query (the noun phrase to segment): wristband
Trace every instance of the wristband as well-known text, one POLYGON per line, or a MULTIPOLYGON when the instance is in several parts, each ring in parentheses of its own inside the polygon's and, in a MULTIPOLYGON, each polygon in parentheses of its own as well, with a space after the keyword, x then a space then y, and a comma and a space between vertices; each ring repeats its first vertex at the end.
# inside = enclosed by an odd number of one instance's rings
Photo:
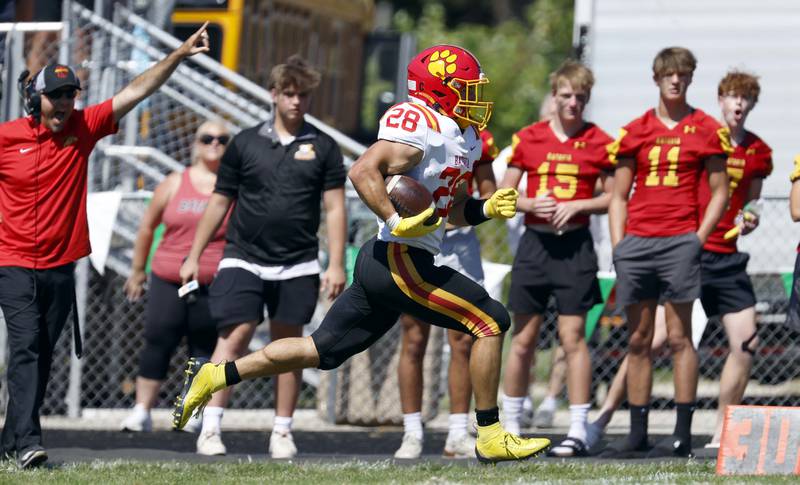
POLYGON ((491 219, 486 214, 484 206, 485 206, 486 201, 482 199, 469 198, 465 201, 463 214, 465 220, 469 225, 476 226, 491 219))

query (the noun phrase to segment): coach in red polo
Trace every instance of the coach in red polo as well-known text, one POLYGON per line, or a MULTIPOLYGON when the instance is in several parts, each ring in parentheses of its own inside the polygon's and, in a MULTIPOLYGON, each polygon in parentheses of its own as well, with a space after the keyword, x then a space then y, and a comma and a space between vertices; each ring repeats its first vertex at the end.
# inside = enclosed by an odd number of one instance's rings
POLYGON ((9 399, 1 439, 3 457, 15 459, 21 468, 37 467, 48 458, 42 443, 39 410, 45 394, 54 347, 67 319, 74 302, 74 262, 90 253, 86 206, 88 158, 98 139, 117 131, 117 121, 164 83, 184 58, 208 50, 208 37, 204 25, 180 47, 139 76, 110 99, 82 110, 74 110, 75 97, 80 87, 79 80, 69 67, 57 64, 47 65, 24 86, 23 96, 29 116, 0 124, 0 303, 8 329, 9 357, 7 373, 9 399))

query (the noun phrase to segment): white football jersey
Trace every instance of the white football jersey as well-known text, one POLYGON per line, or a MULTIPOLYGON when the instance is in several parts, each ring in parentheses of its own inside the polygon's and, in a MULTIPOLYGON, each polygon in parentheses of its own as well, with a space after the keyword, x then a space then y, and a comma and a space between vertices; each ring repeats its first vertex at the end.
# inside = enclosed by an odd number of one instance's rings
POLYGON ((419 149, 423 152, 422 160, 416 167, 404 174, 420 182, 432 194, 438 215, 442 217, 443 222, 437 230, 424 236, 415 238, 402 238, 392 235, 389 227, 378 217, 378 240, 398 242, 427 250, 435 255, 439 253, 448 215, 457 186, 462 183, 471 184, 473 163, 481 156, 482 143, 478 132, 474 127, 470 127, 463 132, 454 120, 438 113, 412 97, 411 101, 399 104, 387 110, 380 122, 378 138, 389 141, 403 143, 419 149))

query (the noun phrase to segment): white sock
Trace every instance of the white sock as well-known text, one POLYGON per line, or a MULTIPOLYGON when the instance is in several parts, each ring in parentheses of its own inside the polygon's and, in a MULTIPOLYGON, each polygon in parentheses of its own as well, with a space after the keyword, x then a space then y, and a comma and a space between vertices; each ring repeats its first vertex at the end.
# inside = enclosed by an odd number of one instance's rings
POLYGON ((508 432, 518 435, 520 434, 520 418, 525 396, 520 397, 504 396, 502 397, 504 419, 503 426, 508 432))
POLYGON ((136 403, 132 411, 132 412, 137 418, 144 419, 150 416, 150 409, 146 408, 144 404, 136 403))
POLYGON ((284 435, 290 433, 292 428, 293 417, 289 417, 279 416, 276 415, 274 418, 273 427, 273 432, 277 432, 284 435))
POLYGON ((557 402, 557 398, 550 396, 546 396, 543 400, 538 406, 537 411, 542 410, 547 410, 553 412, 556 410, 558 401, 557 402))
POLYGON ((466 435, 468 431, 468 423, 469 417, 467 413, 459 413, 457 414, 450 414, 448 419, 449 423, 449 430, 447 440, 452 440, 459 439, 466 435))
POLYGON ((587 434, 586 429, 587 420, 588 416, 588 412, 591 406, 589 403, 583 404, 571 405, 569 406, 570 412, 570 418, 571 424, 567 436, 568 437, 579 439, 585 443, 587 434))
POLYGON ((423 438, 423 429, 422 425, 421 412, 416 412, 414 413, 403 414, 404 433, 415 436, 420 440, 424 439, 423 438))
POLYGON ((221 428, 221 420, 223 416, 224 408, 222 407, 215 407, 207 406, 203 412, 203 418, 202 433, 213 431, 214 432, 219 433, 221 428))

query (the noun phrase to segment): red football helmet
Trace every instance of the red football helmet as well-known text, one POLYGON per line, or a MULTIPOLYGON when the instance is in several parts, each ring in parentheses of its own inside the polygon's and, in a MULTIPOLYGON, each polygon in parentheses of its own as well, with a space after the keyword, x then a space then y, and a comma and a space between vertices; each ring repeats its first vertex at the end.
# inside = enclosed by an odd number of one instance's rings
POLYGON ((484 129, 491 116, 493 103, 483 100, 483 86, 489 82, 481 69, 480 63, 475 56, 465 49, 451 45, 437 45, 426 49, 412 59, 408 66, 408 94, 424 102, 432 108, 449 117, 463 120, 474 125, 480 130, 484 129))

